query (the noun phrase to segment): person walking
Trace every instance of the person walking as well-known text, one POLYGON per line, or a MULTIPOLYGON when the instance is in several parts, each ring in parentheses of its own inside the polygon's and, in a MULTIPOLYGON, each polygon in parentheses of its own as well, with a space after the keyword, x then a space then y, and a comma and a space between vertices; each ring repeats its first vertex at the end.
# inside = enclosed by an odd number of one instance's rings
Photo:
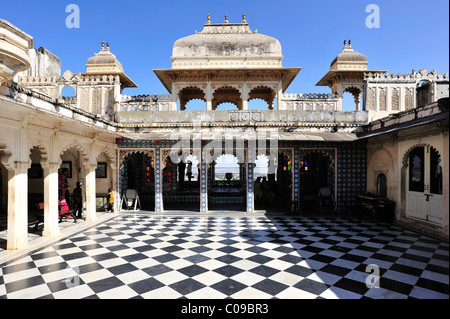
POLYGON ((114 206, 115 200, 113 190, 114 189, 110 188, 108 190, 107 203, 107 207, 106 211, 108 212, 109 211, 114 212, 114 206))

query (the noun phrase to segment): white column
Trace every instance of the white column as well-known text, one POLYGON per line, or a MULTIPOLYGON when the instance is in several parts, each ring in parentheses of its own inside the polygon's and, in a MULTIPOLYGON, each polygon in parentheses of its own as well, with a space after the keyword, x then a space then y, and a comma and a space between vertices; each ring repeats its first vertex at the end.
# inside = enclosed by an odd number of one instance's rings
POLYGON ((342 111, 343 105, 343 90, 341 86, 339 84, 338 89, 338 93, 337 91, 338 99, 338 111, 342 111))
POLYGON ((8 216, 7 239, 7 250, 14 250, 23 248, 28 245, 28 174, 29 162, 24 163, 15 163, 15 170, 8 170, 8 216))
POLYGON ((171 101, 171 109, 172 111, 176 111, 177 109, 177 107, 178 91, 175 84, 176 83, 172 83, 171 101))
POLYGON ((86 190, 86 221, 94 221, 97 219, 96 212, 96 179, 95 175, 96 165, 92 164, 85 166, 86 178, 85 176, 86 190))
POLYGON ((209 110, 207 111, 212 110, 212 98, 213 94, 211 84, 209 81, 207 84, 205 96, 206 102, 206 109, 209 110))
POLYGON ((242 99, 242 110, 248 110, 248 102, 249 96, 248 87, 246 83, 243 84, 243 85, 241 97, 242 99))
POLYGON ((281 110, 283 109, 282 106, 282 89, 281 82, 278 87, 277 96, 277 110, 281 110))
POLYGON ((44 228, 42 233, 43 237, 51 237, 56 236, 60 234, 59 222, 58 207, 58 170, 59 164, 51 163, 43 166, 44 176, 44 228))

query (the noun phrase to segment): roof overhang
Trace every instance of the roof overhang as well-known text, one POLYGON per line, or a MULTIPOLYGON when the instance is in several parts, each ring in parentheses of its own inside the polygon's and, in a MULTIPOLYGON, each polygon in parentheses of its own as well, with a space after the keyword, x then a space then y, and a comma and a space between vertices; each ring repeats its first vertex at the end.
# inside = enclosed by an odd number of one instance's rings
POLYGON ((298 74, 301 69, 300 67, 294 68, 272 68, 252 68, 230 69, 160 69, 154 69, 153 71, 161 82, 168 91, 168 92, 172 94, 172 85, 177 75, 186 74, 192 74, 209 75, 217 73, 226 74, 239 74, 244 75, 244 79, 249 75, 260 73, 271 74, 279 74, 282 84, 282 91, 284 92, 289 86, 298 74))
POLYGON ((346 71, 340 70, 339 71, 329 70, 316 84, 316 86, 326 86, 330 87, 333 82, 335 81, 336 77, 354 75, 359 75, 363 77, 365 73, 369 73, 370 72, 376 74, 383 74, 387 72, 386 70, 368 70, 360 71, 350 70, 346 71))
POLYGON ((87 73, 82 73, 82 76, 87 76, 106 75, 119 75, 122 88, 136 88, 138 87, 136 83, 129 78, 125 73, 121 72, 106 72, 108 73, 102 72, 97 72, 99 73, 94 72, 91 72, 87 73))
MULTIPOLYGON (((268 140, 275 139, 282 141, 304 141, 327 142, 351 142, 358 139, 355 133, 341 132, 288 132, 280 131, 267 137, 268 140)), ((135 132, 121 132, 124 137, 135 140, 173 140, 175 136, 179 136, 173 128, 169 130, 167 129, 156 130, 154 129, 143 132, 133 133, 135 132)), ((207 129, 202 129, 201 133, 201 139, 207 141, 217 139, 217 132, 212 132, 207 129)), ((254 139, 255 135, 255 131, 251 129, 248 133, 244 131, 239 133, 239 138, 245 140, 254 139)), ((191 138, 193 137, 192 132, 183 131, 183 137, 187 134, 191 134, 191 138)))

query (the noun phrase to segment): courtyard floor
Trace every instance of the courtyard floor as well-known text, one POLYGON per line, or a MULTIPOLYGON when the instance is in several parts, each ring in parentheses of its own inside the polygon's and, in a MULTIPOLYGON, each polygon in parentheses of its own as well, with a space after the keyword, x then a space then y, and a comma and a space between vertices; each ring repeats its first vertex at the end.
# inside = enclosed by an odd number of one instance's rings
POLYGON ((362 299, 366 298, 377 299, 449 299, 449 243, 389 224, 338 216, 277 216, 223 215, 156 214, 141 211, 101 215, 103 221, 76 231, 51 243, 44 243, 28 252, 22 252, 6 261, 4 257, 7 251, 0 251, 0 299, 25 299, 48 298, 67 299, 95 298, 106 299, 134 298, 243 299, 362 299))

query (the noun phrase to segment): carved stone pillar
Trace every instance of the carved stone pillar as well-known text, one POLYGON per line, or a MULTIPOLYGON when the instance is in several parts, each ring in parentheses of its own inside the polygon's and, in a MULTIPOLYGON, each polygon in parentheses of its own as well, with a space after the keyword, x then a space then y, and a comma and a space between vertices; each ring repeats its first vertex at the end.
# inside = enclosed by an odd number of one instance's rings
POLYGON ((163 176, 163 170, 161 164, 161 151, 159 147, 156 147, 155 152, 155 213, 158 213, 163 211, 163 179, 162 174, 163 176))
POLYGON ((246 207, 247 213, 253 213, 254 211, 254 182, 253 175, 254 167, 254 163, 249 161, 247 167, 248 167, 247 178, 247 203, 246 207))
POLYGON ((176 111, 177 109, 177 105, 178 91, 175 84, 173 82, 172 86, 171 103, 171 109, 172 111, 176 111))
POLYGON ((85 169, 86 175, 85 179, 86 187, 86 221, 94 221, 97 219, 96 212, 96 180, 95 171, 97 167, 93 164, 85 165, 85 169))
POLYGON ((43 237, 52 237, 56 236, 60 234, 59 222, 58 217, 58 172, 59 164, 55 163, 51 163, 42 165, 43 169, 44 181, 44 229, 42 233, 43 237))
POLYGON ((203 150, 201 153, 201 157, 200 182, 200 212, 205 213, 208 211, 208 197, 207 188, 208 190, 207 183, 207 160, 206 151, 203 150))
POLYGON ((208 111, 212 110, 212 103, 213 93, 212 89, 211 84, 212 83, 208 82, 206 88, 206 92, 205 96, 206 100, 206 108, 208 111))
POLYGON ((277 110, 279 110, 283 109, 282 104, 282 91, 281 82, 278 86, 277 97, 277 110))
POLYGON ((15 169, 12 170, 8 170, 8 216, 7 239, 7 250, 14 250, 23 248, 28 245, 28 174, 29 162, 20 162, 15 164, 15 169))
POLYGON ((248 87, 246 83, 243 84, 243 85, 241 97, 242 101, 242 110, 248 110, 248 106, 249 92, 248 87))

